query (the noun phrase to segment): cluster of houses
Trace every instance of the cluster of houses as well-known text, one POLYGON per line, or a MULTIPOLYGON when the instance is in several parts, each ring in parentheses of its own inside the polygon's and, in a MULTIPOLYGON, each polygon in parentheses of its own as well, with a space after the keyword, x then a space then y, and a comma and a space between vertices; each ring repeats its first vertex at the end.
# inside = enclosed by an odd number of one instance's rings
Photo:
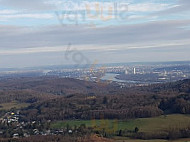
POLYGON ((0 117, 0 122, 5 124, 8 123, 6 124, 15 123, 17 122, 18 123, 19 122, 20 112, 20 111, 15 112, 17 113, 13 112, 7 112, 1 119, 0 117))
POLYGON ((39 122, 34 121, 28 122, 26 122, 20 121, 20 111, 16 111, 18 112, 8 112, 1 118, 0 119, 0 125, 2 126, 0 129, 0 137, 10 137, 15 138, 24 137, 28 137, 31 135, 59 135, 72 134, 74 131, 71 129, 52 129, 48 128, 48 129, 43 128, 42 124, 39 122), (9 130, 8 133, 11 134, 7 136, 6 133, 7 133, 6 131, 10 129, 10 127, 12 131, 10 132, 9 130), (4 126, 4 130, 3 128, 4 126))

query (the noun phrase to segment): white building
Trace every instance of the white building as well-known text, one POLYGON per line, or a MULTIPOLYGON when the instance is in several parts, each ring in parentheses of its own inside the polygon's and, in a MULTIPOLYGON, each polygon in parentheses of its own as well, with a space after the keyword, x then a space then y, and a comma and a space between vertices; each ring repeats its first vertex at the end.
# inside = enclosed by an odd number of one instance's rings
POLYGON ((133 73, 136 74, 136 68, 134 68, 133 73))

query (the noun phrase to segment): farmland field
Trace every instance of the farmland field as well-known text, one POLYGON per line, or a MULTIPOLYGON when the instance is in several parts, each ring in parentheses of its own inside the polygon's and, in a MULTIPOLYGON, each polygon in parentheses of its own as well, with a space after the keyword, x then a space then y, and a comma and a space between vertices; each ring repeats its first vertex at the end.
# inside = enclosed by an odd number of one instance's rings
POLYGON ((169 128, 185 128, 185 127, 190 125, 190 115, 186 115, 174 114, 175 115, 170 115, 162 116, 151 118, 143 118, 132 120, 125 120, 120 121, 114 120, 77 120, 61 121, 52 123, 51 127, 56 128, 63 128, 69 125, 70 127, 79 126, 82 124, 84 124, 88 127, 96 127, 97 129, 102 128, 111 128, 115 127, 118 130, 134 130, 135 126, 139 128, 139 132, 148 132, 161 131, 165 130, 169 128))
POLYGON ((141 140, 137 139, 137 140, 128 139, 120 138, 122 139, 119 138, 117 139, 115 139, 114 142, 190 142, 190 138, 185 139, 171 140, 159 140, 161 139, 155 140, 141 140))

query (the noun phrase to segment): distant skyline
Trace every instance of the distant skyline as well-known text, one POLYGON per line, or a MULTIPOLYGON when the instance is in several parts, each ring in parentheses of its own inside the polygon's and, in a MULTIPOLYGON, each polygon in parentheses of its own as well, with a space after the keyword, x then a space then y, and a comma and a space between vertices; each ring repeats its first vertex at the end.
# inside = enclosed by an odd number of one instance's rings
POLYGON ((0 0, 0 68, 44 66, 51 65, 82 64, 98 62, 98 64, 107 63, 132 62, 148 62, 171 61, 186 61, 190 60, 189 56, 190 50, 190 0, 184 0, 120 0, 122 1, 106 0, 103 1, 97 0, 76 1, 72 0, 34 0, 30 1, 26 0, 0 0))

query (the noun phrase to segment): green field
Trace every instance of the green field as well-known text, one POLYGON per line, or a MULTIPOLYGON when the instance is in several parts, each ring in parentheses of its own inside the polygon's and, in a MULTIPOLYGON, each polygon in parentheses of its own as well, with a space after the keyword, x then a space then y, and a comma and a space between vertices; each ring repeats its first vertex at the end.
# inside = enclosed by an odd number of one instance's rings
POLYGON ((125 130, 134 130, 136 126, 137 127, 139 128, 139 132, 153 132, 166 130, 169 128, 184 128, 188 126, 190 126, 190 115, 186 115, 174 114, 175 115, 170 115, 157 117, 153 118, 143 118, 139 119, 122 121, 112 120, 90 120, 86 121, 82 120, 81 121, 77 120, 71 121, 63 121, 55 122, 51 124, 51 127, 56 128, 63 128, 69 125, 70 127, 79 126, 82 124, 84 124, 88 127, 94 127, 99 130, 104 128, 106 129, 125 130))
POLYGON ((141 140, 137 139, 139 140, 125 139, 124 138, 119 140, 115 139, 114 142, 190 142, 190 138, 175 140, 141 140))
MULTIPOLYGON (((68 124, 70 127, 79 126, 84 123, 87 127, 93 127, 95 131, 96 130, 105 130, 105 132, 109 133, 115 132, 119 130, 129 130, 134 131, 135 127, 139 127, 139 132, 143 132, 151 135, 157 133, 164 132, 165 130, 172 129, 180 129, 187 128, 187 126, 190 126, 190 115, 186 115, 174 114, 172 115, 162 116, 151 118, 143 118, 132 120, 119 121, 113 120, 93 120, 83 121, 85 120, 80 121, 74 120, 76 121, 63 121, 55 122, 51 124, 51 127, 56 128, 65 128, 68 124)), ((130 139, 126 137, 113 137, 114 141, 119 142, 190 142, 190 138, 188 139, 181 139, 172 141, 164 140, 140 140, 130 139)))

